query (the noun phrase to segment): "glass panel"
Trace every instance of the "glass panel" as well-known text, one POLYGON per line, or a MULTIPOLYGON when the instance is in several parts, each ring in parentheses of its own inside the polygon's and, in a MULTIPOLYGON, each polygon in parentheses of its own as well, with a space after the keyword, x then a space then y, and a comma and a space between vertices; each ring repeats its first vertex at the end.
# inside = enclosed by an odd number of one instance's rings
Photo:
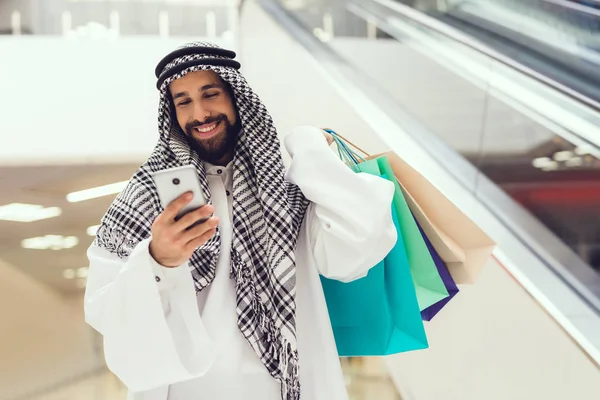
POLYGON ((496 97, 490 95, 481 159, 479 163, 480 170, 518 203, 529 211, 585 261, 600 273, 600 187, 600 150, 594 146, 585 147, 580 139, 576 144, 575 137, 571 140, 523 113, 496 97))
POLYGON ((600 100, 600 2, 596 0, 573 1, 569 0, 447 0, 445 9, 435 11, 430 14, 473 36, 499 51, 511 57, 518 58, 520 62, 596 100, 600 100))

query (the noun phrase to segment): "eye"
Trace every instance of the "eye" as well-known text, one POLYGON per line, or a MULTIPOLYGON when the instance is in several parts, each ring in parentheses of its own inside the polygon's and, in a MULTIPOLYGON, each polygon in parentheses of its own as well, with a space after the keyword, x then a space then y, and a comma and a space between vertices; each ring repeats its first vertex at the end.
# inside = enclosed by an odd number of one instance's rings
POLYGON ((211 99, 216 97, 221 93, 217 92, 213 92, 211 93, 207 93, 203 96, 207 99, 211 99))
POLYGON ((188 99, 182 101, 178 103, 177 102, 177 106, 181 106, 189 104, 192 101, 188 99))

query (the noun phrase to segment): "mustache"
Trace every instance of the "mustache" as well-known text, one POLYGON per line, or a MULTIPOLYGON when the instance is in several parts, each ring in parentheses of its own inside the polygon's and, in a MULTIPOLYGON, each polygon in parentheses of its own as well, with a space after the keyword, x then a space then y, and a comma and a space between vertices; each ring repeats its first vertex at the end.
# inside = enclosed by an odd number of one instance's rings
POLYGON ((200 127, 204 125, 208 125, 221 122, 226 121, 227 117, 223 114, 218 115, 213 117, 209 117, 203 122, 196 120, 186 123, 185 127, 186 133, 191 134, 193 128, 200 127))

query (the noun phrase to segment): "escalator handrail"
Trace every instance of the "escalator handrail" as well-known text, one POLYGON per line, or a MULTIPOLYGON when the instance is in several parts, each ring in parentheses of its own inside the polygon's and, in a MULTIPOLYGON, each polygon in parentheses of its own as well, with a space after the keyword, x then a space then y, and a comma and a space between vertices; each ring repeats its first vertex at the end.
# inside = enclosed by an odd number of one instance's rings
MULTIPOLYGON (((542 1, 556 5, 564 8, 568 8, 572 10, 591 15, 598 17, 600 17, 600 11, 586 5, 572 2, 567 0, 542 0, 542 1)), ((600 7, 600 1, 596 0, 593 0, 595 3, 596 1, 600 7)))
MULTIPOLYGON (((388 9, 391 13, 395 13, 420 24, 447 37, 491 58, 496 61, 554 89, 562 94, 578 101, 584 104, 596 112, 600 113, 600 103, 566 86, 531 69, 512 59, 501 54, 475 39, 463 33, 458 30, 406 5, 390 0, 369 0, 388 9)), ((354 0, 357 5, 364 4, 364 0, 358 1, 354 0)))

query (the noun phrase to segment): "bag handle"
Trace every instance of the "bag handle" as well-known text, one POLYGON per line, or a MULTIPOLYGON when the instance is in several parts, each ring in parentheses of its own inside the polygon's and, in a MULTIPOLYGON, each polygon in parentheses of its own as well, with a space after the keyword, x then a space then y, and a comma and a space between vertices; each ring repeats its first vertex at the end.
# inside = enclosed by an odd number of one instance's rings
POLYGON ((330 129, 322 129, 331 135, 335 142, 337 147, 339 157, 349 166, 353 166, 365 161, 365 158, 355 151, 350 148, 351 145, 354 148, 359 151, 367 157, 371 156, 367 152, 356 145, 341 135, 334 131, 330 129))
POLYGON ((370 157, 372 155, 371 154, 367 152, 337 132, 333 130, 328 128, 324 128, 323 130, 331 134, 334 138, 336 137, 340 139, 345 143, 348 144, 359 151, 366 157, 370 157))
POLYGON ((350 165, 354 165, 358 164, 361 157, 346 146, 346 145, 341 139, 337 137, 332 135, 336 144, 339 155, 341 159, 346 161, 346 163, 350 165))

